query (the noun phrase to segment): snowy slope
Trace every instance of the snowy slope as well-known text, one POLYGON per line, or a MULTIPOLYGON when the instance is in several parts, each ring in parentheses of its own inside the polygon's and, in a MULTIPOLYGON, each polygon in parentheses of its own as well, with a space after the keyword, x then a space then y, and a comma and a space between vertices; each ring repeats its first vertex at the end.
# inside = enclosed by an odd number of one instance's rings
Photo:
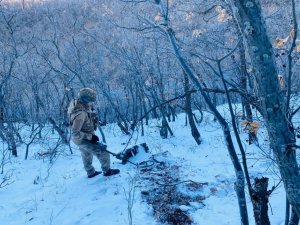
MULTIPOLYGON (((98 176, 92 179, 87 179, 78 150, 73 146, 74 154, 70 155, 66 148, 51 165, 48 159, 36 159, 35 153, 43 149, 42 145, 35 144, 30 150, 31 155, 27 161, 23 160, 25 147, 19 147, 21 157, 12 160, 12 164, 6 165, 5 170, 13 172, 12 184, 0 190, 0 214, 1 224, 10 225, 21 225, 26 224, 39 225, 43 224, 62 225, 121 225, 129 224, 128 213, 128 196, 130 184, 137 173, 136 167, 130 164, 123 165, 116 159, 112 157, 113 167, 121 170, 120 176, 108 177, 98 176)), ((240 224, 237 201, 234 189, 235 176, 231 162, 226 149, 220 127, 217 123, 213 122, 211 114, 206 114, 203 123, 198 126, 203 140, 201 145, 197 146, 190 133, 190 128, 186 127, 184 115, 180 115, 175 122, 170 123, 175 135, 164 140, 160 138, 157 127, 158 121, 152 121, 150 126, 146 130, 146 134, 143 138, 136 132, 132 137, 129 146, 139 143, 146 142, 150 148, 151 154, 157 154, 168 151, 167 157, 159 158, 179 166, 180 174, 183 180, 192 180, 198 182, 209 182, 200 190, 205 198, 202 206, 192 207, 198 203, 192 203, 188 206, 181 206, 193 220, 194 224, 209 225, 236 225, 240 224)), ((270 178, 270 186, 276 185, 279 180, 276 168, 269 159, 264 158, 260 149, 253 145, 249 146, 246 142, 247 134, 242 134, 249 161, 249 169, 252 177, 264 175, 270 178)), ((133 213, 133 224, 137 225, 160 224, 152 217, 152 209, 141 196, 141 188, 138 184, 134 192, 133 213)), ((271 224, 284 224, 285 198, 282 185, 278 186, 270 199, 273 215, 270 210, 271 224)), ((115 125, 108 125, 104 130, 110 151, 117 152, 122 151, 124 147, 123 143, 127 143, 129 137, 122 134, 115 125)), ((261 128, 259 132, 259 140, 262 148, 268 149, 264 142, 265 134, 261 128)), ((150 154, 138 154, 133 161, 140 162, 149 158, 150 154)), ((248 201, 248 211, 250 224, 254 224, 250 200, 248 201)), ((178 185, 178 191, 187 192, 183 185, 178 185)), ((100 164, 94 158, 94 166, 100 170, 100 164)), ((49 138, 48 142, 55 141, 49 138)))

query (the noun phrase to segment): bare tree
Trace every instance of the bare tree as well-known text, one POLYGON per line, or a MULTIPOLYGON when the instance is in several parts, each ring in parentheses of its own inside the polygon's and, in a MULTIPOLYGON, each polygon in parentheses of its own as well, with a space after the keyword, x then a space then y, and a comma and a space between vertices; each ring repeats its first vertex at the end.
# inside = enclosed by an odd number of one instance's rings
POLYGON ((288 198, 295 211, 300 215, 300 194, 299 190, 300 186, 300 179, 295 151, 296 151, 294 130, 287 118, 286 114, 287 110, 285 100, 280 90, 279 84, 277 76, 276 65, 272 46, 268 37, 264 20, 262 16, 260 3, 256 1, 247 1, 233 0, 233 10, 241 32, 244 36, 246 45, 254 68, 255 68, 255 78, 257 83, 260 102, 263 111, 263 115, 265 119, 270 141, 270 144, 279 168, 288 198))

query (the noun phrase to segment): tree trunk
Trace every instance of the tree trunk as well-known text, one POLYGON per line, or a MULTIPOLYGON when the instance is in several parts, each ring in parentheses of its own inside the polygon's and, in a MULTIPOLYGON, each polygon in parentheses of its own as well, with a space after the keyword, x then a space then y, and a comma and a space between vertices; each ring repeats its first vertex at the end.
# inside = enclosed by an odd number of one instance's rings
POLYGON ((65 132, 58 126, 56 122, 52 117, 48 117, 48 121, 52 124, 53 128, 59 135, 62 139, 62 141, 64 144, 68 144, 69 142, 69 140, 65 132))
POLYGON ((4 141, 5 139, 8 145, 9 150, 11 151, 13 156, 17 157, 18 155, 16 141, 15 139, 13 126, 12 122, 7 122, 7 127, 5 127, 3 123, 0 123, 0 129, 5 137, 2 138, 4 141))
MULTIPOLYGON (((241 75, 240 79, 240 83, 242 90, 246 93, 248 93, 247 88, 247 78, 249 78, 249 75, 247 71, 246 64, 245 48, 242 42, 240 41, 238 45, 238 50, 240 58, 240 73, 241 75)), ((242 101, 243 111, 244 112, 245 110, 245 114, 243 114, 244 118, 242 119, 246 119, 249 123, 253 122, 253 116, 250 103, 246 98, 242 96, 241 101, 242 101)), ((257 143, 257 138, 256 134, 252 132, 248 132, 249 138, 248 136, 249 141, 249 145, 251 145, 253 142, 257 143)), ((241 33, 239 31, 238 36, 241 40, 243 37, 241 33)), ((235 22, 236 27, 238 30, 238 25, 236 21, 235 22)), ((249 80, 248 80, 250 85, 251 81, 249 80)))
POLYGON ((160 130, 160 136, 164 139, 166 139, 168 136, 168 129, 167 127, 168 123, 165 117, 163 116, 162 120, 162 124, 160 130))
POLYGON ((233 11, 235 12, 235 17, 244 36, 252 62, 255 76, 258 88, 259 97, 262 107, 263 115, 266 122, 266 126, 268 131, 271 147, 278 165, 288 198, 295 211, 300 215, 300 179, 295 152, 295 139, 293 131, 286 117, 286 111, 284 97, 281 93, 277 76, 276 67, 272 46, 268 37, 267 34, 265 23, 261 15, 261 8, 258 1, 253 1, 232 0, 235 6, 233 11))
POLYGON ((4 108, 0 106, 0 122, 4 122, 4 108))
POLYGON ((251 197, 253 204, 254 216, 256 224, 257 225, 270 225, 270 223, 268 215, 268 200, 269 196, 268 191, 268 178, 263 177, 261 178, 255 178, 254 184, 253 187, 253 192, 251 197))
POLYGON ((169 107, 168 104, 165 108, 167 119, 168 117, 168 122, 171 122, 171 112, 169 107))
POLYGON ((285 215, 285 225, 289 225, 290 215, 290 204, 286 195, 286 208, 285 212, 286 210, 285 215))
MULTIPOLYGON (((142 109, 141 110, 141 114, 146 113, 147 112, 146 101, 144 100, 144 96, 141 96, 142 100, 141 101, 142 109)), ((148 127, 149 121, 149 117, 148 113, 145 117, 145 123, 148 127)))
POLYGON ((11 150, 13 156, 17 157, 18 156, 17 149, 16 141, 14 136, 14 132, 13 123, 10 121, 5 121, 4 114, 4 96, 2 93, 3 91, 1 87, 0 89, 0 130, 1 130, 3 135, 1 135, 3 140, 6 140, 10 150, 11 150), (5 127, 4 122, 8 123, 7 124, 7 127, 5 127))
MULTIPOLYGON (((162 117, 162 125, 160 130, 160 134, 162 138, 167 138, 169 132, 172 137, 173 135, 173 133, 170 127, 166 118, 165 106, 161 104, 161 102, 159 98, 155 92, 153 91, 151 92, 152 98, 153 98, 156 105, 160 105, 159 106, 158 108, 161 113, 162 117)), ((164 99, 163 102, 165 102, 164 99)))
POLYGON ((120 120, 117 122, 117 124, 123 133, 127 135, 130 135, 130 132, 128 131, 128 127, 127 123, 123 121, 124 125, 125 124, 124 126, 120 120))
POLYGON ((0 85, 0 123, 3 123, 4 121, 4 98, 3 89, 0 85))
POLYGON ((202 144, 201 143, 201 136, 196 126, 193 116, 192 108, 191 103, 191 92, 189 92, 189 80, 187 75, 184 71, 184 89, 186 94, 185 104, 185 108, 187 115, 189 123, 191 130, 192 135, 198 145, 202 144))
POLYGON ((292 213, 289 225, 299 225, 299 217, 295 210, 292 210, 292 213))
MULTIPOLYGON (((213 93, 213 97, 212 100, 213 98, 213 103, 214 107, 217 107, 217 97, 216 93, 213 93)), ((217 120, 216 116, 215 115, 213 121, 216 122, 217 120)))
POLYGON ((171 112, 172 118, 172 122, 175 122, 176 118, 176 112, 175 108, 170 105, 169 104, 169 108, 171 112))

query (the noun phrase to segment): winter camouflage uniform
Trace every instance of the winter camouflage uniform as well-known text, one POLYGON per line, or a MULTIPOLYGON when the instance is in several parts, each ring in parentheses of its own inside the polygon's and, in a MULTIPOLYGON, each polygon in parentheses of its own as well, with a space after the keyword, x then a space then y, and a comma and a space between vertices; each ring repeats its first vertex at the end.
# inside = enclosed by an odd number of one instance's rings
POLYGON ((73 102, 73 107, 69 108, 70 114, 70 120, 72 124, 71 130, 72 140, 80 149, 84 167, 86 171, 88 176, 89 176, 95 173, 94 167, 92 166, 93 156, 94 155, 97 157, 101 164, 102 170, 105 172, 110 169, 110 156, 107 152, 103 151, 107 146, 100 143, 91 142, 94 132, 97 128, 96 119, 96 114, 91 110, 89 105, 80 99, 73 102))

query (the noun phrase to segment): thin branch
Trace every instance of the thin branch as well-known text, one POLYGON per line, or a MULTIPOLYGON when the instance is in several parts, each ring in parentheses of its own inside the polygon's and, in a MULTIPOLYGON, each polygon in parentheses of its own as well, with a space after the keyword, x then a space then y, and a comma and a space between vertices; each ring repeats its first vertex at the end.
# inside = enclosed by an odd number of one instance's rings
POLYGON ((146 118, 147 115, 155 109, 171 102, 179 99, 184 98, 189 94, 197 92, 195 91, 197 90, 192 90, 184 94, 173 98, 168 100, 153 107, 144 114, 138 121, 140 121, 145 118, 146 118))
POLYGON ((290 106, 291 92, 292 78, 293 74, 292 71, 293 63, 293 59, 292 54, 296 46, 296 42, 298 35, 298 26, 295 5, 295 0, 292 0, 292 8, 293 24, 293 28, 291 32, 295 33, 293 35, 292 43, 288 53, 288 72, 287 91, 287 96, 286 109, 288 113, 288 111, 290 106))
POLYGON ((292 119, 293 117, 300 109, 300 105, 297 109, 292 112, 291 117, 292 119))
POLYGON ((280 180, 277 185, 273 186, 271 190, 268 191, 268 192, 269 197, 277 188, 280 184, 281 184, 282 180, 280 180))

